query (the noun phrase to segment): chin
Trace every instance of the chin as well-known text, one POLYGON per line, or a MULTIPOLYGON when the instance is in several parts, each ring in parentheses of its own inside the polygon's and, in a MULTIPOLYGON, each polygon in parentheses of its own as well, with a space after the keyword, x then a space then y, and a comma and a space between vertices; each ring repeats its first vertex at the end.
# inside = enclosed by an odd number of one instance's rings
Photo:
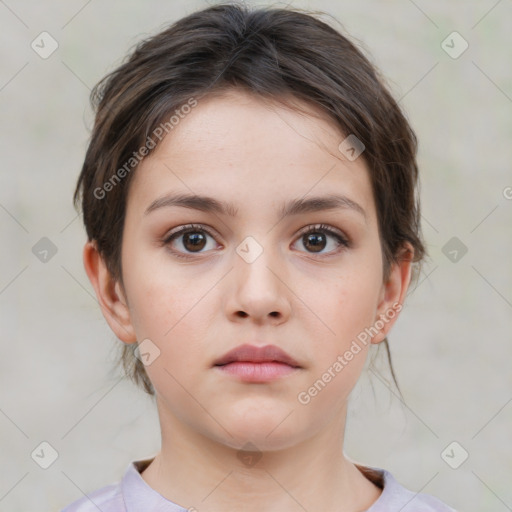
POLYGON ((234 437, 224 437, 220 442, 226 446, 237 451, 262 452, 267 452, 284 450, 293 447, 299 442, 298 435, 290 435, 290 432, 283 435, 273 435, 267 436, 260 431, 249 431, 240 432, 232 432, 234 437))
POLYGON ((243 450, 249 443, 255 446, 258 451, 271 451, 285 449, 298 443, 305 434, 300 432, 299 425, 295 422, 289 420, 293 415, 293 413, 287 418, 292 409, 281 409, 273 411, 262 409, 254 406, 251 410, 238 411, 236 415, 226 415, 226 427, 233 437, 222 435, 222 443, 236 450, 243 450))

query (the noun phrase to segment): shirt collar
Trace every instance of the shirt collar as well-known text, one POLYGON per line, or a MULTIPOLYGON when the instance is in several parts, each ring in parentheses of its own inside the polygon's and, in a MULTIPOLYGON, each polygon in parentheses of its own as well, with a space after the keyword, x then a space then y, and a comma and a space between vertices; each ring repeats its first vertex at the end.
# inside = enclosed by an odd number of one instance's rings
MULTIPOLYGON (((154 458, 150 458, 132 462, 128 467, 121 481, 121 488, 123 499, 125 503, 126 512, 140 512, 140 510, 150 510, 153 512, 187 512, 187 510, 168 500, 148 485, 142 477, 141 473, 147 468, 154 458)), ((363 466, 356 464, 356 466, 361 472, 367 478, 380 488, 383 489, 381 496, 366 512, 371 512, 380 510, 383 505, 390 502, 393 498, 398 486, 392 475, 388 471, 378 468, 367 466, 363 466)))
POLYGON ((187 512, 187 510, 168 500, 148 485, 142 477, 141 473, 152 462, 154 458, 150 458, 132 462, 128 467, 121 481, 121 488, 122 494, 125 504, 126 512, 139 512, 142 510, 150 510, 153 512, 187 512))

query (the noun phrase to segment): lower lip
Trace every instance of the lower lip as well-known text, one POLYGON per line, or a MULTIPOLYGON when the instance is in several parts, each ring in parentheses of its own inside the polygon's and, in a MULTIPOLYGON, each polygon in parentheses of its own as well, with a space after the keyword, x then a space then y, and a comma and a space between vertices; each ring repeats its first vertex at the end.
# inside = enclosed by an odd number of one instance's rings
POLYGON ((228 364, 216 367, 221 371, 230 375, 232 375, 245 382, 266 382, 278 379, 291 374, 298 369, 287 364, 278 362, 263 362, 259 363, 255 362, 233 362, 228 364))

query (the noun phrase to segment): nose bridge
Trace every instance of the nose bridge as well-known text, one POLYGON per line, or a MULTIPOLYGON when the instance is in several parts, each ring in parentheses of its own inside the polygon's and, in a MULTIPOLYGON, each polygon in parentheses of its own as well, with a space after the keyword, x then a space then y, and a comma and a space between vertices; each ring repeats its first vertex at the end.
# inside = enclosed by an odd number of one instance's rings
POLYGON ((243 313, 251 317, 264 318, 269 315, 276 316, 287 316, 289 312, 289 300, 285 284, 284 265, 279 260, 279 251, 270 246, 269 237, 265 246, 253 237, 247 237, 236 249, 233 274, 234 282, 232 309, 239 315, 243 313))

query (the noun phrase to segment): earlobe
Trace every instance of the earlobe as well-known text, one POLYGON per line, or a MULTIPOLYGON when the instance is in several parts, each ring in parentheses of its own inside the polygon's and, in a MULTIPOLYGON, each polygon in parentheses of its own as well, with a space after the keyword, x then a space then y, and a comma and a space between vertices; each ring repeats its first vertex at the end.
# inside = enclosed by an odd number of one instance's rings
POLYGON ((381 293, 379 304, 377 310, 377 317, 375 320, 375 325, 379 330, 372 340, 372 343, 377 344, 384 340, 396 321, 402 308, 411 279, 412 263, 414 251, 411 245, 407 243, 404 248, 398 260, 392 264, 387 280, 383 283, 381 293))
POLYGON ((97 249, 95 240, 86 242, 83 252, 83 260, 85 270, 94 289, 103 314, 107 322, 112 330, 121 341, 130 344, 136 342, 137 338, 131 321, 130 314, 126 299, 119 283, 113 279, 97 249))

